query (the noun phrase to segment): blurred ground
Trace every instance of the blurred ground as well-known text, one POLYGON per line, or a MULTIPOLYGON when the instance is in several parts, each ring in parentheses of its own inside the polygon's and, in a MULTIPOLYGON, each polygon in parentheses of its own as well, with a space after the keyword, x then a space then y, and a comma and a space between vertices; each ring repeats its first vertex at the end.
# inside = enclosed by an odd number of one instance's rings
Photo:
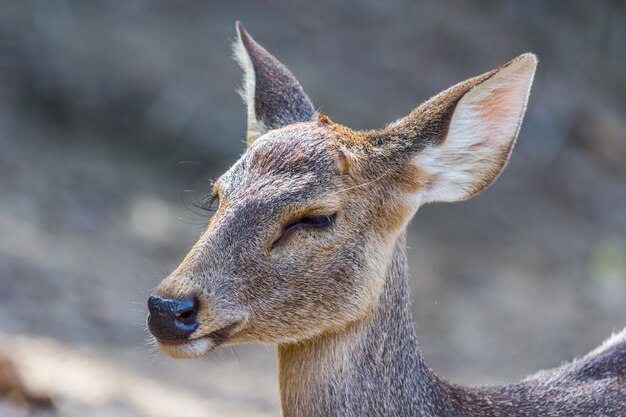
MULTIPOLYGON (((621 1, 521 2, 411 2, 346 1, 342 2, 178 2, 166 1, 84 2, 63 0, 0 1, 0 349, 13 357, 28 382, 52 394, 59 416, 171 416, 182 406, 210 415, 278 415, 274 347, 249 346, 220 352, 204 360, 188 362, 163 359, 145 344, 145 300, 152 287, 179 262, 201 230, 204 221, 185 207, 203 197, 209 181, 227 168, 243 150, 245 114, 236 91, 241 73, 229 55, 236 19, 294 72, 321 111, 354 128, 376 128, 405 114, 424 99, 454 83, 487 70, 526 50, 538 53, 540 63, 528 111, 512 162, 497 184, 476 199, 462 204, 423 207, 411 224, 409 240, 415 320, 425 356, 436 371, 459 382, 484 383, 513 380, 586 352, 626 324, 626 60, 626 6, 621 1)), ((0 402, 0 416, 47 415, 0 402)))

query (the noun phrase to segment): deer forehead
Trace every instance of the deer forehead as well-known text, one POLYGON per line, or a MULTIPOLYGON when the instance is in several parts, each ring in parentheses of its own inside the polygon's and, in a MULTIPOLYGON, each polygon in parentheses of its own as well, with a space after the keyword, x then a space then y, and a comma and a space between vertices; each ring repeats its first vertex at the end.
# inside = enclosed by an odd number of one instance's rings
POLYGON ((271 131, 260 137, 224 175, 216 182, 223 196, 230 198, 256 198, 283 195, 303 199, 313 194, 326 192, 335 186, 340 167, 333 146, 333 132, 314 122, 306 122, 271 131))

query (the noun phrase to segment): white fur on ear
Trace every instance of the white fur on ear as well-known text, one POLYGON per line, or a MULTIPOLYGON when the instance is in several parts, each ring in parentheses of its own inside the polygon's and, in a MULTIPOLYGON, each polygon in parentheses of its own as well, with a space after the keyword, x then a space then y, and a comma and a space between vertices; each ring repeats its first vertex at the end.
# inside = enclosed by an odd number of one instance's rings
POLYGON ((242 28, 237 21, 237 40, 233 44, 233 54, 236 61, 242 69, 244 73, 241 89, 238 92, 244 101, 247 111, 247 132, 246 137, 248 145, 252 143, 260 136, 267 131, 262 121, 257 120, 255 110, 255 70, 249 55, 242 41, 242 28))
POLYGON ((235 57, 244 71, 243 88, 241 94, 247 107, 247 142, 249 146, 260 136, 269 130, 276 129, 298 122, 306 122, 314 120, 317 114, 311 101, 291 72, 279 61, 253 39, 237 21, 237 40, 233 48, 235 57))
POLYGON ((420 203, 439 201, 446 202, 465 200, 480 192, 494 181, 507 163, 522 123, 538 59, 534 54, 528 53, 519 56, 504 66, 487 79, 469 90, 458 102, 451 119, 448 132, 442 144, 429 147, 420 152, 415 159, 417 167, 426 171, 430 179, 429 184, 419 196, 420 203))

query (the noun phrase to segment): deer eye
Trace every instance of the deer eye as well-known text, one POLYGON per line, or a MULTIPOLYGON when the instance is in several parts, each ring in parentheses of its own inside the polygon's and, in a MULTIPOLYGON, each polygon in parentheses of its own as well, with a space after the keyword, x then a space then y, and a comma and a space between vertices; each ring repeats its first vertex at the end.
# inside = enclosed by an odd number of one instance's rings
POLYGON ((215 213, 219 209, 220 202, 219 196, 216 192, 208 197, 202 202, 195 207, 201 212, 197 213, 206 216, 209 220, 215 213))
POLYGON ((281 235, 274 243, 271 247, 274 247, 297 230, 306 228, 317 229, 322 229, 331 226, 335 221, 337 216, 335 212, 334 214, 315 216, 306 216, 301 218, 294 222, 290 223, 284 227, 281 235))
POLYGON ((334 221, 336 217, 336 214, 330 214, 332 215, 311 216, 307 216, 302 218, 297 221, 290 224, 285 227, 285 231, 289 230, 295 227, 305 227, 322 228, 331 225, 334 221))

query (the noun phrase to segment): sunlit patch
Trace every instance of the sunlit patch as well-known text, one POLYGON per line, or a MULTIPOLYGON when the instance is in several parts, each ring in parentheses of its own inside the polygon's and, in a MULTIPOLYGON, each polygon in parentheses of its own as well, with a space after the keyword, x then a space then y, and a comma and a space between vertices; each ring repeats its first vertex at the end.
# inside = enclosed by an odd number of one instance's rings
POLYGON ((167 344, 156 341, 156 345, 161 352, 171 357, 181 359, 188 359, 200 357, 206 354, 216 347, 216 345, 211 339, 204 337, 177 344, 167 344))

